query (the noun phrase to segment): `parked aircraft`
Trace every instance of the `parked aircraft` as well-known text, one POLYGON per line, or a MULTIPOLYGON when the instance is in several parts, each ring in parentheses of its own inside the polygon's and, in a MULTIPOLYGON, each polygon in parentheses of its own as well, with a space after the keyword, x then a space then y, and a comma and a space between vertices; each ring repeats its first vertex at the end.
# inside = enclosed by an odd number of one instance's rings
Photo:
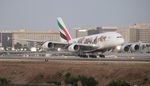
POLYGON ((116 32, 109 32, 97 34, 83 37, 72 39, 70 34, 69 34, 68 30, 65 25, 62 19, 62 18, 58 17, 60 18, 57 18, 57 21, 59 28, 61 40, 61 42, 47 41, 42 45, 42 48, 47 49, 56 49, 61 50, 59 49, 64 49, 73 53, 80 56, 86 56, 93 57, 97 56, 102 57, 106 57, 102 54, 106 51, 124 43, 124 39, 123 39, 122 35, 116 32), (100 52, 101 52, 101 54, 97 54, 100 52))

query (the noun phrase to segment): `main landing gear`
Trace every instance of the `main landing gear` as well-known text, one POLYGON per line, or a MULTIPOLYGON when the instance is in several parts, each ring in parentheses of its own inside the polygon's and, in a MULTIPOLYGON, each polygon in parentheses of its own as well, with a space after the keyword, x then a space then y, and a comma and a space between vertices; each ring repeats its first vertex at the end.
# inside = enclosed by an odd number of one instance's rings
POLYGON ((79 57, 86 58, 96 58, 100 57, 101 58, 105 58, 105 55, 101 54, 96 55, 98 54, 78 54, 79 57))
POLYGON ((104 58, 105 58, 105 55, 101 54, 100 53, 99 57, 104 58))

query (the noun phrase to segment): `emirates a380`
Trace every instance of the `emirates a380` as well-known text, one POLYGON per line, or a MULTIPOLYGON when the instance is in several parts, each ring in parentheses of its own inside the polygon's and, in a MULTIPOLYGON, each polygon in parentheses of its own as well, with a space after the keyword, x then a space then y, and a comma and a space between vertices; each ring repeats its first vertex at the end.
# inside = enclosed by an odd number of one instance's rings
POLYGON ((123 44, 124 43, 124 39, 121 34, 120 34, 116 32, 109 32, 101 33, 93 35, 86 36, 73 39, 72 38, 68 31, 68 30, 65 25, 61 17, 59 17, 58 16, 57 21, 59 28, 59 29, 61 41, 62 42, 47 41, 43 43, 42 48, 53 49, 63 49, 73 53, 76 55, 81 56, 87 56, 92 57, 94 56, 105 57, 105 55, 103 55, 104 52, 110 49, 114 48, 123 44))

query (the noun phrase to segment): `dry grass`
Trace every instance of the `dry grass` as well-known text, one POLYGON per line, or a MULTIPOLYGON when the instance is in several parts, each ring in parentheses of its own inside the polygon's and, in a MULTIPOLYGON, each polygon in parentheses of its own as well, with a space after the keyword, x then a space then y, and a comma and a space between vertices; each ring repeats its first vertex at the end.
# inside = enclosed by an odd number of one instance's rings
POLYGON ((121 79, 119 80, 124 80, 132 84, 130 85, 133 86, 134 84, 138 84, 141 86, 150 86, 150 63, 121 63, 101 62, 82 61, 66 61, 60 60, 58 61, 54 60, 50 60, 52 61, 44 62, 0 62, 0 77, 2 77, 6 78, 12 82, 13 83, 19 84, 26 83, 46 83, 46 79, 53 79, 55 80, 54 76, 58 73, 62 73, 63 74, 67 72, 69 72, 74 75, 80 75, 91 76, 95 78, 99 83, 99 86, 104 86, 110 82, 112 80, 121 79), (41 80, 37 79, 40 78, 41 80))

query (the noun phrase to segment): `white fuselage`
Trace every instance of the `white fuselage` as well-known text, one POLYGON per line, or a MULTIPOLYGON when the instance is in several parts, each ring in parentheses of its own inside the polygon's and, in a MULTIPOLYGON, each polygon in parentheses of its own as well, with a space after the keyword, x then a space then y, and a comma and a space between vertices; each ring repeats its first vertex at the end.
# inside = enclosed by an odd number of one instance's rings
POLYGON ((114 47, 120 45, 124 43, 124 39, 123 38, 119 33, 115 32, 105 32, 107 33, 103 33, 87 36, 78 38, 70 40, 69 43, 73 43, 88 44, 92 44, 99 47, 101 50, 101 48, 105 48, 114 47))

